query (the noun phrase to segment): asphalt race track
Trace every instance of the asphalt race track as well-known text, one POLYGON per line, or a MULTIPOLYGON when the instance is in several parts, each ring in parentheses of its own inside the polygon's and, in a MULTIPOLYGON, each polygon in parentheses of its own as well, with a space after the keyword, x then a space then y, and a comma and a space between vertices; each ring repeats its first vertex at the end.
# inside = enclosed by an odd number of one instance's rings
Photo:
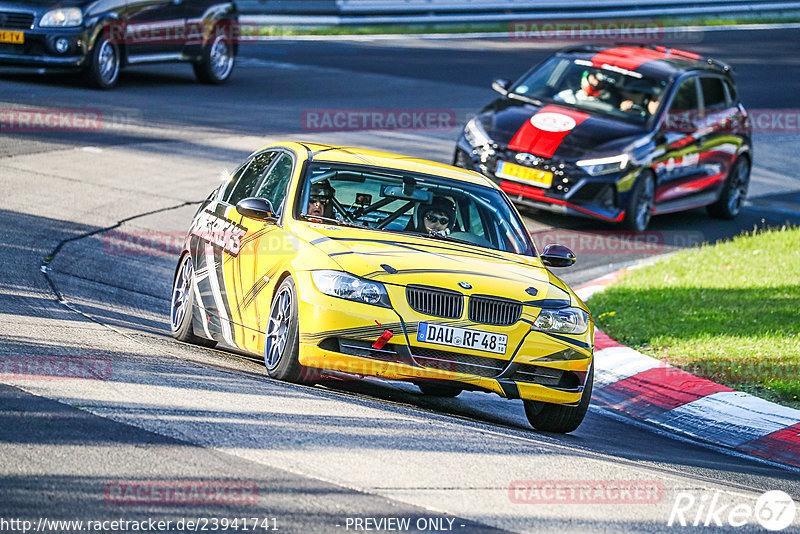
MULTIPOLYGON (((251 151, 279 139, 318 141, 380 149, 449 162, 459 127, 494 95, 488 85, 494 77, 514 78, 561 44, 468 39, 274 41, 242 45, 238 65, 228 86, 197 85, 189 65, 146 67, 123 71, 119 88, 105 93, 84 88, 79 75, 0 70, 0 109, 31 107, 94 113, 103 118, 94 130, 0 131, 1 236, 0 305, 0 358, 80 356, 102 364, 107 372, 94 380, 22 379, 0 374, 0 518, 99 519, 272 518, 280 532, 355 532, 357 519, 411 518, 412 531, 662 532, 726 530, 718 527, 668 527, 675 496, 684 491, 707 503, 717 491, 720 504, 751 506, 766 490, 782 490, 800 501, 800 472, 672 437, 593 405, 582 427, 568 436, 532 432, 520 403, 481 393, 464 393, 455 399, 426 399, 413 386, 373 380, 332 380, 312 388, 268 380, 259 360, 177 343, 168 334, 169 293, 176 259, 173 251, 116 249, 106 230, 179 243, 198 202, 251 151), (529 480, 637 481, 660 489, 656 498, 637 504, 530 503, 512 497, 510 484, 529 480), (444 110, 456 116, 456 127, 440 130, 309 132, 303 114, 328 109, 444 110), (119 505, 107 492, 117 483, 224 482, 257 486, 258 499, 249 503, 119 505)), ((642 258, 732 236, 754 227, 800 223, 800 181, 795 168, 800 137, 795 118, 794 133, 767 131, 755 134, 755 160, 749 200, 741 216, 731 223, 709 219, 703 210, 653 218, 648 246, 633 249, 608 226, 592 221, 524 212, 539 245, 552 236, 575 240, 579 263, 562 274, 574 286, 642 258)), ((800 36, 796 30, 707 32, 684 47, 734 64, 741 94, 751 109, 797 111, 797 82, 800 78, 800 36)), ((753 518, 738 532, 764 531, 753 518)), ((706 515, 695 506, 686 516, 689 522, 706 515)))

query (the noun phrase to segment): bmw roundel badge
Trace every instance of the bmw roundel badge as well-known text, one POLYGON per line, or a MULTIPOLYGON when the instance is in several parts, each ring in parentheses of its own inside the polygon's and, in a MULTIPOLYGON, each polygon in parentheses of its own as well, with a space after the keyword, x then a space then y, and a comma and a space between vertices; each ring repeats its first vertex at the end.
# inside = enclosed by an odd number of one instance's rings
POLYGON ((458 283, 458 286, 463 289, 467 290, 472 289, 473 286, 471 284, 462 281, 458 283))

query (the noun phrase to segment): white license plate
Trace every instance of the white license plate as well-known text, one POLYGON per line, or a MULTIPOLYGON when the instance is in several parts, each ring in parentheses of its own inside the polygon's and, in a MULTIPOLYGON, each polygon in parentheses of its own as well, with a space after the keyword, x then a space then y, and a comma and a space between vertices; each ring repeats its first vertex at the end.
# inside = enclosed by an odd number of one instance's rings
POLYGON ((417 336, 417 341, 463 348, 500 354, 505 354, 508 338, 507 334, 500 334, 476 330, 452 327, 428 323, 420 321, 417 336))

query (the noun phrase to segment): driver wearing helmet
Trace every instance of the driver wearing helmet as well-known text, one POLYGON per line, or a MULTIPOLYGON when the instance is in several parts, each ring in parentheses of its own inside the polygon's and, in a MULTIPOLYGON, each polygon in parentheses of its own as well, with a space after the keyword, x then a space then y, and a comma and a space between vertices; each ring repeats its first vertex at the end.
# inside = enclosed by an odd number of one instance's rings
POLYGON ((417 227, 421 233, 432 234, 443 236, 450 234, 455 224, 455 206, 453 202, 447 198, 442 196, 434 196, 430 204, 419 206, 417 215, 419 219, 417 227))
POLYGON ((310 188, 307 215, 319 217, 333 218, 333 207, 332 202, 335 192, 334 188, 325 179, 323 181, 311 184, 310 188))

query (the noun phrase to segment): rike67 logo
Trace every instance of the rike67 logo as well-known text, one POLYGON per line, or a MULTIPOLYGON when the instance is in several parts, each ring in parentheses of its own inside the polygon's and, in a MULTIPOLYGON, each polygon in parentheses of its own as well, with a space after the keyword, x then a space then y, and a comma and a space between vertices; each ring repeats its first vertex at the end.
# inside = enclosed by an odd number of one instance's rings
POLYGON ((754 521, 768 531, 782 531, 793 524, 796 516, 796 505, 789 494, 779 490, 772 490, 765 493, 758 498, 754 505, 744 502, 734 502, 724 499, 722 492, 716 491, 712 494, 707 492, 699 496, 689 492, 677 492, 668 522, 668 526, 690 527, 729 527, 740 528, 754 521))

